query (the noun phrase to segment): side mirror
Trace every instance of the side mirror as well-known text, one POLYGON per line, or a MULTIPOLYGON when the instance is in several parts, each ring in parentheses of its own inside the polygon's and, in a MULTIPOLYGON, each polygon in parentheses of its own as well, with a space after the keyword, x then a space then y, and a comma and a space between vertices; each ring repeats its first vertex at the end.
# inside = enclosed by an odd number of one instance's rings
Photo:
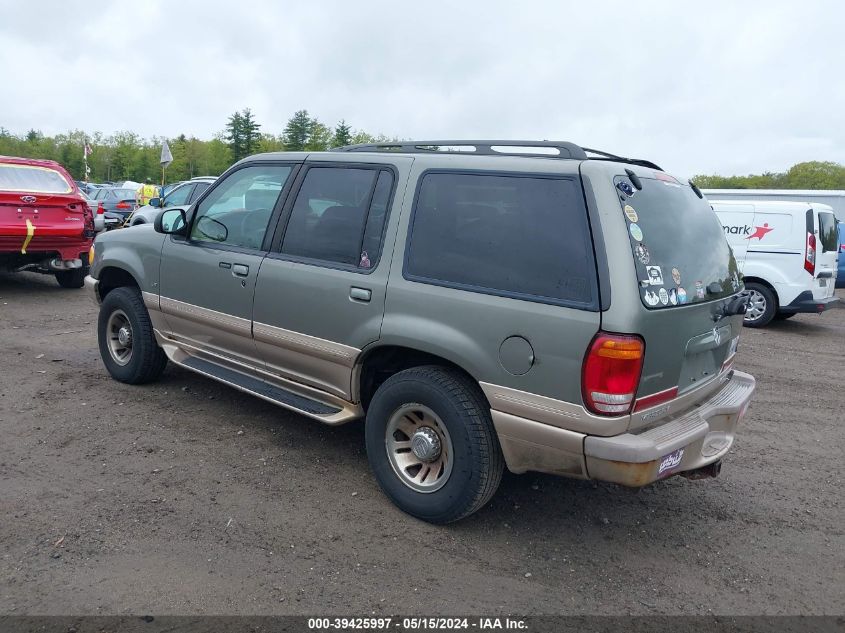
POLYGON ((148 204, 152 207, 157 208, 161 206, 161 198, 157 197, 154 197, 149 200, 148 204))
POLYGON ((164 234, 181 235, 185 235, 187 227, 187 221, 184 209, 171 209, 166 211, 159 213, 155 219, 154 224, 155 231, 164 234))

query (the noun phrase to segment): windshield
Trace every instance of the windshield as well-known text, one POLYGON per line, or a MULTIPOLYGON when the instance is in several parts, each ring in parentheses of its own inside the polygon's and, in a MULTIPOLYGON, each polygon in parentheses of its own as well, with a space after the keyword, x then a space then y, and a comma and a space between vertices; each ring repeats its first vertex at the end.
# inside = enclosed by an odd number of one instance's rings
POLYGON ((60 173, 54 169, 29 165, 0 164, 0 190, 7 191, 58 194, 71 193, 72 187, 69 181, 60 173))
POLYGON ((819 235, 823 252, 838 251, 837 237, 836 220, 832 212, 818 212, 819 224, 819 235))
MULTIPOLYGON (((656 178, 640 178, 644 187, 641 191, 625 186, 617 187, 620 199, 620 210, 624 215, 636 268, 641 298, 645 306, 651 309, 669 308, 686 304, 710 301, 730 296, 742 288, 742 284, 735 259, 723 233, 721 224, 706 200, 700 199, 690 187, 661 172, 655 172, 656 178)), ((624 182, 631 185, 623 175, 614 180, 616 186, 624 182)))

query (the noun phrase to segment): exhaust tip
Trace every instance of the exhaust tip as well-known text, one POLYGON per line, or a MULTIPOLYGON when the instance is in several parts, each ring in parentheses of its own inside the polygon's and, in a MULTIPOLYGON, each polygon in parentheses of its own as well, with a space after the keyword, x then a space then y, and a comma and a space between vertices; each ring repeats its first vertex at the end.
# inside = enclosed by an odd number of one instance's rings
POLYGON ((717 460, 717 461, 697 469, 680 473, 682 476, 691 480, 696 480, 700 479, 713 478, 717 477, 721 473, 722 465, 722 460, 717 460))

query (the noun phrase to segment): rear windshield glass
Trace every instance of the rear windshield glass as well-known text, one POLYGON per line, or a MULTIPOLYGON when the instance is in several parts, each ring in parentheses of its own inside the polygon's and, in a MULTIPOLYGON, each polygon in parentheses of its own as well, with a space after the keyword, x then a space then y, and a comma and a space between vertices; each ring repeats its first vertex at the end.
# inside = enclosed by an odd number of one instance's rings
POLYGON ((35 193, 65 194, 72 192, 72 186, 64 176, 59 172, 49 168, 26 165, 0 164, 0 190, 7 191, 17 191, 35 193))
POLYGON ((818 212, 819 222, 819 234, 823 252, 838 251, 837 237, 836 220, 834 214, 827 212, 818 212))
POLYGON ((689 186, 678 183, 674 178, 661 173, 655 179, 640 177, 644 189, 637 191, 624 175, 615 179, 620 200, 620 211, 624 216, 635 264, 642 303, 650 309, 670 308, 681 305, 715 300, 729 296, 743 288, 734 256, 725 238, 721 224, 706 200, 700 199, 689 186))
POLYGON ((114 189, 109 192, 110 197, 122 200, 127 200, 135 198, 135 190, 129 189, 114 189))

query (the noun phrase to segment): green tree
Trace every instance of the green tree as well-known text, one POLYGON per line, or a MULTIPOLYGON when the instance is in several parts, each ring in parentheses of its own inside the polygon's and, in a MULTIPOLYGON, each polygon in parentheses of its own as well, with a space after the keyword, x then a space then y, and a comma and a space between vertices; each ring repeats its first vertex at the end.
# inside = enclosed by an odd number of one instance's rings
POLYGON ((227 123, 224 138, 228 142, 232 157, 235 162, 257 151, 261 140, 260 127, 249 108, 231 115, 227 123))
POLYGON ((345 120, 340 120, 335 128, 334 135, 332 142, 332 147, 343 147, 352 143, 352 131, 350 126, 346 124, 345 120))
POLYGON ((332 144, 333 136, 333 130, 316 119, 312 119, 311 122, 308 140, 305 147, 306 151, 325 151, 329 149, 332 144))
POLYGON ((284 131, 283 135, 285 147, 287 151, 304 151, 310 139, 311 135, 312 121, 308 114, 307 110, 301 110, 296 112, 288 122, 284 131))

